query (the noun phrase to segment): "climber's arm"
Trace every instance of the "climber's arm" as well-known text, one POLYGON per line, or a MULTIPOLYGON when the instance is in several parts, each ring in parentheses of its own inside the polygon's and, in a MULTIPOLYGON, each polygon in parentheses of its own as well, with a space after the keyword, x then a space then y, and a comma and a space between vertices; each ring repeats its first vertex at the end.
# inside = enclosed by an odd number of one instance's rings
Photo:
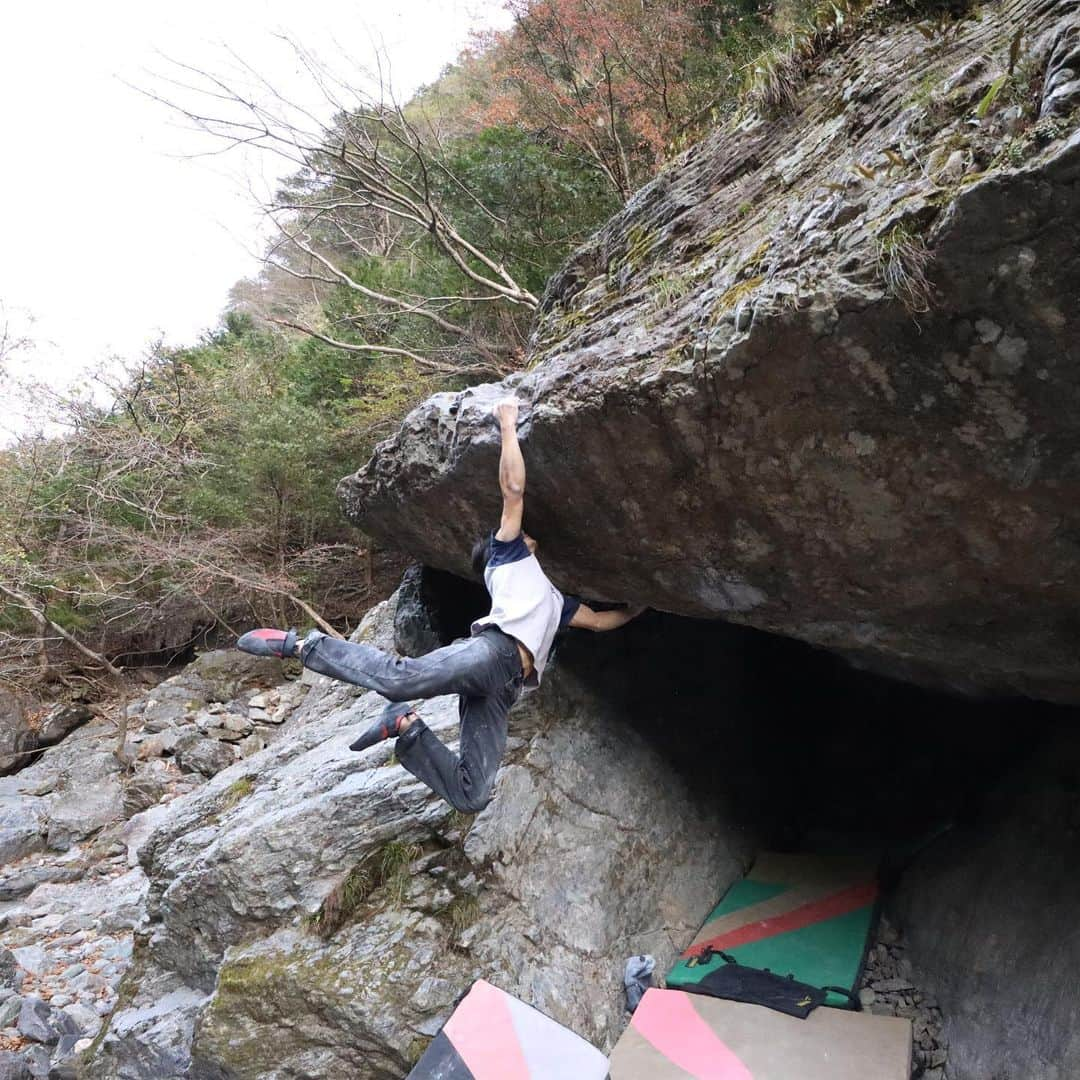
POLYGON ((518 441, 516 429, 519 403, 512 398, 500 402, 495 408, 495 413, 499 421, 501 433, 501 452, 499 466, 499 480, 503 503, 500 527, 494 536, 501 541, 514 541, 522 532, 523 504, 526 476, 525 465, 518 441))
POLYGON ((638 616, 646 609, 642 606, 631 606, 621 609, 596 612, 582 602, 569 623, 569 627, 586 629, 598 632, 612 630, 619 628, 638 616))

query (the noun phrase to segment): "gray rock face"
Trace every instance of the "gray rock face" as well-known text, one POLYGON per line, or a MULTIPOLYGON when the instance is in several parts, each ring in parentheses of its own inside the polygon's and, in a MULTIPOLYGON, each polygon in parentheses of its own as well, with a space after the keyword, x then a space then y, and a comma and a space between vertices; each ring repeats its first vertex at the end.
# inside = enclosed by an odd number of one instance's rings
POLYGON ((105 826, 121 819, 123 812, 123 794, 121 780, 118 771, 101 777, 96 783, 76 784, 50 798, 48 843, 50 847, 64 851, 77 841, 93 834, 105 826))
POLYGON ((25 998, 22 1003, 17 1023, 18 1030, 22 1036, 37 1043, 56 1044, 63 1035, 81 1035, 74 1020, 64 1012, 54 1008, 44 1001, 36 998, 25 998))
POLYGON ((7 1051, 0 1051, 0 1080, 31 1080, 32 1076, 28 1063, 20 1055, 7 1051))
POLYGON ((0 1030, 14 1026, 21 1012, 23 1003, 23 999, 16 994, 0 1002, 0 1030))
POLYGON ((140 983, 131 1003, 116 1012, 95 1056, 84 1074, 102 1080, 154 1080, 158 1078, 187 1076, 190 1063, 190 1047, 195 1016, 206 996, 184 986, 174 976, 151 967, 142 972, 140 983))
POLYGON ((568 591, 695 616, 727 618, 829 647, 901 677, 956 688, 1080 701, 1080 654, 1076 649, 1077 571, 1080 342, 1080 132, 1070 106, 1077 4, 1011 0, 987 9, 931 48, 912 25, 865 33, 825 59, 801 91, 795 115, 727 127, 690 150, 640 193, 550 283, 535 330, 532 369, 501 384, 432 397, 339 489, 349 514, 364 530, 434 566, 466 574, 470 542, 497 520, 496 434, 488 414, 494 400, 511 388, 525 401, 521 429, 529 471, 528 524, 554 582, 568 591), (1024 29, 1024 63, 1048 72, 1047 99, 1023 99, 1018 113, 1004 98, 980 120, 975 109, 1007 64, 1016 29, 1024 29), (1031 124, 1044 104, 1058 119, 1031 124))
POLYGON ((17 990, 22 981, 17 958, 9 949, 0 947, 0 988, 12 988, 17 990))
POLYGON ((941 1004, 949 1046, 949 1080, 981 1080, 993 1076, 1016 1076, 1031 1080, 1060 1080, 1080 1074, 1080 1002, 1062 988, 1074 985, 1080 959, 1080 941, 1070 929, 1080 908, 1080 876, 1075 872, 1076 830, 1080 815, 1080 739, 1064 730, 1055 741, 991 799, 987 814, 976 824, 960 827, 938 842, 906 873, 894 907, 905 928, 914 972, 941 1004))
POLYGON ((0 865, 13 862, 44 846, 45 840, 45 819, 41 807, 23 797, 0 794, 0 865))
MULTIPOLYGON (((509 758, 499 777, 496 800, 472 821, 459 817, 390 759, 386 744, 356 756, 347 745, 383 705, 377 696, 318 677, 274 744, 169 804, 146 812, 149 830, 131 829, 141 864, 150 879, 146 952, 136 963, 133 1004, 115 1016, 86 1075, 97 1077, 149 1076, 184 1067, 190 1045, 192 1077, 401 1076, 445 1019, 458 996, 480 975, 494 980, 600 1044, 611 1044, 623 1026, 622 964, 629 953, 649 951, 666 965, 726 883, 740 873, 749 839, 685 791, 667 761, 567 669, 515 710, 509 758), (326 902, 348 876, 369 881, 367 900, 331 934, 315 932, 326 902)), ((456 702, 444 697, 423 706, 428 725, 452 742, 456 734, 456 702)), ((393 639, 393 606, 388 604, 365 620, 357 635, 386 647, 393 639)))
POLYGON ((130 865, 122 837, 136 843, 147 818, 169 815, 171 799, 206 782, 200 772, 184 774, 167 754, 183 740, 220 748, 231 763, 234 753, 226 744, 204 737, 197 719, 205 713, 229 738, 274 739, 283 730, 308 688, 291 684, 253 693, 280 676, 280 669, 234 652, 209 653, 129 705, 124 765, 117 759, 118 735, 112 720, 85 716, 82 710, 55 709, 38 726, 38 735, 61 739, 12 775, 0 777, 0 904, 6 950, 0 953, 0 1030, 19 1022, 24 1045, 14 1069, 28 1068, 31 1076, 74 1076, 73 1055, 87 1049, 105 1022, 116 1030, 102 1033, 101 1067, 116 1077, 175 1077, 186 1071, 195 1015, 206 994, 184 986, 174 973, 141 969, 139 982, 129 990, 121 987, 133 954, 134 935, 145 919, 148 882, 140 867, 130 865), (156 754, 145 752, 154 740, 161 740, 156 754), (124 824, 134 814, 144 821, 124 824))
POLYGON ((49 711, 42 721, 37 733, 38 745, 43 747, 57 744, 73 731, 93 718, 93 712, 83 704, 60 705, 49 711))
POLYGON ((194 771, 208 777, 213 776, 230 766, 236 759, 235 752, 221 741, 213 738, 194 738, 189 742, 177 744, 176 757, 181 769, 187 772, 194 771))
POLYGON ((37 736, 29 726, 22 703, 17 697, 6 690, 0 688, 0 775, 16 771, 26 765, 30 760, 29 753, 37 746, 37 736))
POLYGON ((443 644, 432 624, 430 610, 425 600, 423 585, 425 567, 415 563, 406 570, 398 591, 398 600, 394 621, 394 635, 395 649, 402 655, 412 657, 420 656, 432 651, 443 644))

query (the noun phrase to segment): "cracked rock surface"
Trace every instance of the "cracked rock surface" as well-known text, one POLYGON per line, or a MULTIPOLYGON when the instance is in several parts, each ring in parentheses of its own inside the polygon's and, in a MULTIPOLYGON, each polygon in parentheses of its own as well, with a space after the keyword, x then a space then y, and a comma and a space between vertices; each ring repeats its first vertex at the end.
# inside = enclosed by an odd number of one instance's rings
POLYGON ((1080 139, 1077 84, 1080 5, 1073 0, 1008 0, 981 6, 948 33, 928 39, 910 23, 867 29, 822 58, 799 92, 795 112, 772 119, 745 118, 687 151, 597 234, 550 282, 535 329, 531 369, 502 383, 437 395, 421 406, 340 491, 349 514, 363 529, 435 566, 466 575, 470 543, 497 519, 497 440, 489 409, 510 388, 525 401, 521 429, 529 471, 528 530, 540 539, 545 565, 560 588, 600 599, 630 600, 684 615, 727 618, 831 648, 876 669, 932 686, 1080 701, 1080 653, 1076 651, 1080 520, 1080 139), (986 110, 979 107, 1000 77, 1006 79, 986 110), (1009 46, 1023 30, 1012 78, 1009 46))
MULTIPOLYGON (((378 696, 315 676, 268 748, 236 763, 187 793, 135 816, 127 825, 127 840, 148 882, 144 920, 137 931, 135 956, 107 1031, 83 1064, 86 1077, 280 1078, 306 1076, 399 1080, 477 977, 487 978, 602 1046, 611 1047, 625 1023, 621 972, 627 955, 650 951, 662 967, 672 962, 718 894, 743 871, 751 848, 748 831, 725 820, 721 806, 688 793, 673 765, 568 669, 554 672, 541 694, 527 698, 513 711, 509 749, 493 802, 472 820, 456 814, 395 762, 386 743, 356 755, 347 747, 384 704, 378 696), (329 897, 355 873, 370 875, 372 887, 338 929, 323 936, 314 924, 329 897), (381 870, 393 856, 398 871, 387 880, 381 870)), ((357 633, 366 641, 393 648, 395 601, 388 601, 370 613, 357 633)), ((422 706, 427 724, 452 744, 456 736, 456 701, 442 697, 422 706)))

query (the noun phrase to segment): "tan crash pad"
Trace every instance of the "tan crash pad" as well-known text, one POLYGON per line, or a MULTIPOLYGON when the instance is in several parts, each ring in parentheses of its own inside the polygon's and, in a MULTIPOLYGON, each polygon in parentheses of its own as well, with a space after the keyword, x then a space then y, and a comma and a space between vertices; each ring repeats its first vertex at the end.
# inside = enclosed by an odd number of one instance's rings
POLYGON ((672 990, 648 989, 610 1058, 610 1080, 849 1080, 909 1080, 911 1069, 911 1025, 909 1020, 819 1007, 804 1021, 764 1007, 672 990))

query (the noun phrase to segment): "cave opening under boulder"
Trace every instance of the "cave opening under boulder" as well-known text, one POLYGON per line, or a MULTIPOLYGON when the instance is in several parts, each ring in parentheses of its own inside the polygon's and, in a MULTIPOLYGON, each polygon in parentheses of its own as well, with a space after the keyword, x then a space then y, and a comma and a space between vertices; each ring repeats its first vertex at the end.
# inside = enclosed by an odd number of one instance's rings
MULTIPOLYGON (((886 1009, 912 1016, 915 1026, 915 1076, 960 1078, 998 1076, 1055 1077, 1080 1073, 1080 1014, 1070 990, 1080 966, 1080 940, 1069 930, 1080 907, 1080 871, 1074 865, 1080 826, 1080 710, 1022 698, 984 699, 937 692, 861 670, 842 657, 804 643, 732 624, 649 612, 615 634, 562 634, 546 693, 557 697, 584 686, 664 756, 691 797, 719 807, 725 819, 745 830, 755 851, 880 854, 884 917, 869 953, 870 980, 895 972, 913 988, 887 995, 886 1009), (940 1010, 944 1032, 926 1031, 928 1004, 940 1010)), ((487 609, 484 589, 446 573, 416 569, 413 582, 412 626, 426 611, 427 649, 467 633, 470 621, 487 609)))

